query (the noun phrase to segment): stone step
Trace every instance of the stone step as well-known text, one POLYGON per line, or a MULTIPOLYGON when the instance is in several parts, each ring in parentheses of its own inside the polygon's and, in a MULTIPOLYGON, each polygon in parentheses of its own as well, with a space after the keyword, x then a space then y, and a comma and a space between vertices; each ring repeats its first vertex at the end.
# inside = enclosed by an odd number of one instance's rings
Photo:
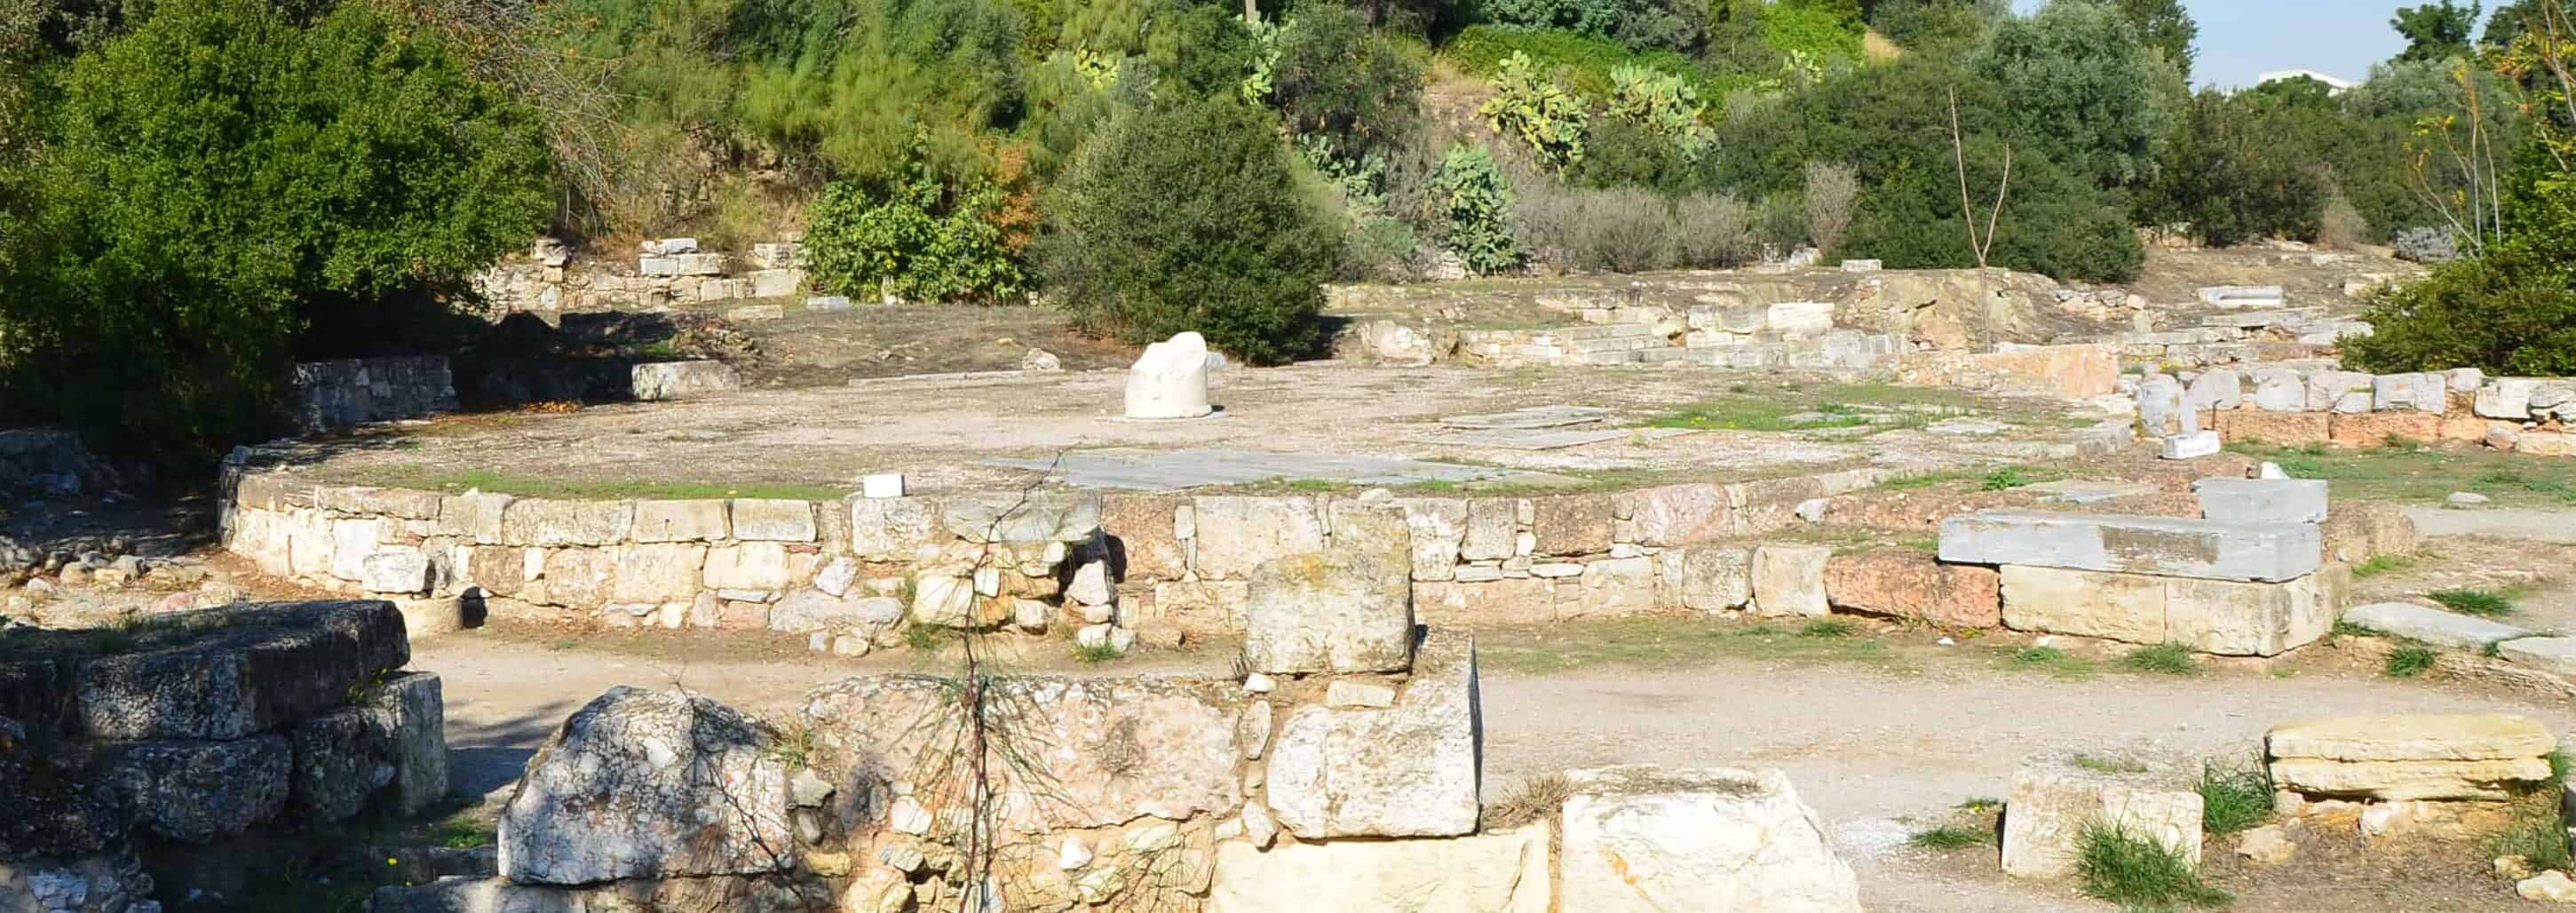
POLYGON ((2498 654, 2507 661, 2567 676, 2576 676, 2576 637, 2537 637, 2509 640, 2498 645, 2498 654))
POLYGON ((2200 320, 2203 327, 2223 327, 2243 329, 2258 329, 2275 325, 2293 325, 2310 323, 2322 319, 2325 315, 2324 308, 2293 308, 2277 310, 2252 311, 2208 316, 2200 320))
POLYGON ((2377 632, 2441 647, 2481 653, 2489 644, 2529 637, 2532 632, 2523 628, 2410 603, 2386 602, 2353 607, 2344 613, 2343 621, 2377 632))
POLYGON ((1948 517, 1941 526, 1939 558, 1948 563, 2031 566, 2223 580, 2283 582, 2315 572, 2323 561, 2319 527, 2310 524, 2236 523, 2181 518, 2010 511, 1989 511, 1948 517))

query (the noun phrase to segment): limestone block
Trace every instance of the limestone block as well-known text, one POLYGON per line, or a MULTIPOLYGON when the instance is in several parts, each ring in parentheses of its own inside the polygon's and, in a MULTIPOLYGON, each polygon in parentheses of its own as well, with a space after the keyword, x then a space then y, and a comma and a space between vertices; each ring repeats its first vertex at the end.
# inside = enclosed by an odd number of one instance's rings
POLYGON ((2354 761, 2295 757, 2274 759, 2269 766, 2276 787, 2305 795, 2388 801, 2439 800, 2505 800, 2549 777, 2550 763, 2543 757, 2494 760, 2354 761))
POLYGON ((392 675, 355 702, 377 751, 393 771, 379 795, 393 814, 405 817, 415 816, 445 798, 450 788, 450 761, 445 737, 442 681, 436 673, 413 671, 392 675))
POLYGON ((792 634, 808 634, 819 631, 856 632, 872 638, 895 625, 905 617, 906 608, 901 599, 893 596, 872 596, 853 590, 840 597, 831 596, 818 590, 801 589, 790 592, 769 608, 767 627, 772 630, 792 634))
POLYGON ((1220 634, 1228 635, 1241 634, 1245 629, 1250 587, 1246 581, 1203 581, 1165 583, 1156 585, 1150 604, 1141 612, 1135 606, 1123 607, 1120 611, 1134 618, 1172 627, 1192 635, 1220 634))
POLYGON ((2242 375, 2237 370, 2229 368, 2214 368, 2203 372, 2191 381, 2185 392, 2185 407, 2197 412, 2237 409, 2245 400, 2242 375))
POLYGON ((1597 559, 1584 564, 1574 586, 1559 586, 1560 596, 1572 596, 1571 604, 1560 599, 1558 618, 1564 618, 1643 613, 1655 609, 1655 576, 1652 557, 1639 555, 1634 557, 1597 559))
POLYGON ((2372 387, 2373 375, 2359 372, 2321 369, 2308 374, 2304 407, 2308 412, 2335 410, 2346 394, 2358 391, 2365 393, 2363 410, 2367 410, 2368 392, 2372 387))
POLYGON ((2014 630, 2052 632, 2113 639, 2131 643, 2156 644, 2167 640, 2166 579, 2142 575, 2061 569, 2007 564, 1999 570, 2003 623, 2014 630))
POLYGON ((393 777, 392 766, 380 759, 361 711, 350 707, 304 720, 287 731, 293 757, 289 783, 288 807, 299 821, 322 823, 344 821, 362 810, 370 792, 393 777))
POLYGON ((2494 378, 2478 389, 2474 401, 2474 414, 2487 418, 2519 421, 2531 418, 2531 399, 2541 381, 2531 378, 2494 378))
POLYGON ((1560 909, 1602 913, 1747 910, 1862 911, 1855 873, 1836 855, 1814 812, 1799 799, 1784 773, 1777 770, 1670 770, 1640 765, 1569 772, 1574 787, 1561 812, 1560 909))
MULTIPOLYGON (((1146 816, 1172 821, 1239 809, 1245 801, 1237 768, 1245 750, 1237 723, 1249 698, 1232 683, 1158 677, 1106 678, 1011 676, 995 680, 997 705, 1015 708, 1013 726, 1025 745, 1046 745, 1048 799, 1041 802, 1007 802, 997 824, 1015 833, 1036 833, 1121 824, 1146 816)), ((880 781, 902 788, 948 782, 961 773, 955 695, 948 684, 915 675, 870 675, 825 684, 806 694, 801 714, 819 750, 815 772, 835 788, 831 807, 838 813, 869 818, 885 814, 880 781)), ((963 809, 928 808, 930 822, 962 820, 963 809)), ((927 787, 913 793, 931 802, 927 787)))
POLYGON ((846 501, 850 511, 851 550, 860 559, 872 561, 911 561, 921 549, 949 541, 950 537, 942 522, 939 499, 923 497, 853 498, 846 501))
POLYGON ((1478 820, 1481 773, 1476 666, 1472 638, 1460 631, 1432 631, 1425 637, 1411 674, 1393 707, 1344 709, 1310 705, 1290 713, 1273 742, 1267 773, 1268 798, 1279 823, 1300 838, 1453 836, 1473 833, 1478 820))
POLYGON ((794 296, 804 277, 800 270, 778 268, 757 270, 746 273, 744 277, 751 285, 751 298, 777 298, 794 296))
MULTIPOLYGON (((1415 591, 1417 621, 1426 624, 1472 628, 1500 624, 1515 625, 1555 621, 1557 599, 1552 581, 1534 577, 1504 578, 1497 571, 1492 578, 1469 582, 1436 582, 1417 584, 1415 591)), ((1460 569, 1463 576, 1469 570, 1495 570, 1472 566, 1460 569)))
POLYGON ((942 502, 942 521, 948 533, 969 543, 1027 544, 1088 542, 1100 532, 1101 503, 1097 494, 1076 494, 969 496, 951 497, 942 502))
POLYGON ((1735 610, 1746 607, 1753 599, 1752 554, 1749 549, 1733 545, 1703 544, 1688 547, 1682 551, 1679 563, 1679 603, 1687 608, 1709 612, 1735 610))
POLYGON ((687 601, 700 590, 700 568, 708 562, 709 549, 705 545, 693 543, 655 543, 621 546, 614 549, 614 566, 610 599, 622 602, 662 602, 687 601))
POLYGON ((1412 632, 1410 557, 1400 538, 1406 524, 1400 511, 1375 511, 1380 516, 1367 522, 1393 528, 1371 548, 1363 536, 1336 536, 1336 546, 1326 551, 1273 559, 1256 567, 1250 576, 1245 617, 1244 658, 1254 671, 1275 674, 1385 672, 1403 671, 1411 660, 1412 632))
POLYGON ((2141 381, 2136 395, 2138 416, 2145 433, 2150 436, 2162 436, 2188 430, 2180 427, 2181 418, 2185 410, 2183 387, 2176 379, 2166 374, 2150 374, 2141 381))
POLYGON ((1831 611, 1825 585, 1825 568, 1833 549, 1823 546, 1774 544, 1763 544, 1754 549, 1751 562, 1752 606, 1756 614, 1768 616, 1824 616, 1831 611))
POLYGON ((1130 368, 1126 386, 1125 417, 1132 419, 1181 419, 1202 417, 1213 412, 1208 399, 1207 366, 1209 355, 1203 336, 1195 332, 1183 332, 1164 342, 1150 344, 1130 368))
POLYGON ((1324 519, 1314 499, 1305 497, 1205 496, 1192 499, 1195 527, 1194 562, 1201 578, 1244 579, 1259 565, 1278 558, 1321 551, 1325 545, 1324 519))
POLYGON ((2322 445, 2330 440, 2329 416, 2325 414, 2292 411, 2274 412, 2240 409, 2216 414, 2217 429, 2223 441, 2288 446, 2322 445))
POLYGON ((1190 504, 1186 497, 1121 493, 1109 493, 1102 496, 1101 527, 1119 560, 1115 562, 1127 580, 1178 580, 1188 572, 1187 555, 1180 538, 1175 535, 1175 511, 1190 504))
POLYGON ((817 529, 814 503, 792 499, 734 499, 730 505, 732 535, 736 540, 805 543, 816 541, 817 529))
POLYGON ((2414 523, 2399 505, 2388 503, 2348 501, 2332 506, 2321 531, 2329 561, 2359 563, 2380 554, 2411 555, 2419 550, 2421 536, 2414 523))
POLYGON ((1951 563, 2031 566, 2229 580, 2284 581, 2313 573, 2322 561, 2319 527, 2311 524, 2234 523, 2182 518, 2006 511, 1986 511, 1947 517, 1940 528, 1940 560, 1951 563))
POLYGON ((2411 410, 2435 414, 2446 412, 2448 405, 2448 381, 2440 372, 2419 372, 2406 374, 2382 375, 2373 378, 2373 408, 2378 411, 2411 410))
POLYGON ((2166 638, 2205 653, 2240 656, 2273 656, 2320 640, 2331 630, 2336 614, 2328 596, 2322 593, 2316 575, 2282 583, 2221 581, 2174 578, 2166 580, 2166 638))
POLYGON ((1420 581, 1443 581, 1453 579, 1467 528, 1467 500, 1454 498, 1406 498, 1397 500, 1405 513, 1410 535, 1411 572, 1414 579, 1420 581))
POLYGON ((2306 758, 2370 762, 2510 760, 2541 757, 2556 748, 2556 738, 2546 726, 2520 715, 2491 714, 2405 714, 2350 716, 2292 723, 2274 727, 2266 736, 2267 751, 2273 758, 2306 758))
POLYGON ((784 590, 791 584, 786 546, 779 542, 746 542, 736 545, 706 548, 703 563, 703 586, 711 589, 784 590))
POLYGON ((2161 443, 2161 457, 2170 460, 2192 459, 2214 455, 2221 451, 2224 442, 2220 433, 2213 429, 2172 435, 2164 438, 2161 443))
POLYGON ((483 545, 502 543, 502 519, 506 506, 514 499, 507 495, 469 492, 462 495, 442 497, 437 529, 441 535, 458 537, 483 545))
POLYGON ((1809 338, 1822 335, 1833 328, 1834 303, 1829 302, 1802 301, 1774 303, 1768 306, 1765 318, 1766 329, 1793 339, 1809 338))
POLYGON ((640 501, 635 504, 634 541, 642 543, 722 540, 728 536, 726 504, 720 500, 699 500, 640 501))
POLYGON ((618 544, 626 540, 632 529, 634 506, 631 502, 521 499, 508 502, 502 513, 501 544, 545 546, 594 546, 618 544))
POLYGON ((2372 631, 2445 648, 2482 653, 2489 645, 2529 636, 2532 632, 2520 627, 2410 603, 2384 602, 2354 607, 2343 613, 2343 620, 2372 631))
POLYGON ((1510 830, 1444 839, 1301 843, 1263 851, 1249 841, 1228 841, 1218 845, 1208 913, 1303 913, 1326 910, 1401 910, 1422 913, 1547 913, 1550 909, 1549 825, 1541 823, 1510 830))
POLYGON ((228 741, 153 741, 133 743, 118 748, 99 773, 134 814, 137 825, 165 839, 203 844, 239 834, 278 815, 288 803, 294 752, 289 737, 271 732, 228 741))
POLYGON ((1728 484, 1725 488, 1734 509, 1734 525, 1736 533, 1744 535, 1761 535, 1805 524, 1796 514, 1798 505, 1810 499, 1824 497, 1828 493, 1822 480, 1812 476, 1789 476, 1728 484))
POLYGON ((2563 457, 2576 456, 2576 434, 2558 432, 2526 431, 2517 436, 2514 446, 2514 453, 2525 455, 2547 457, 2563 457))
POLYGON ((400 666, 410 658, 401 616, 391 604, 379 601, 329 601, 230 607, 193 613, 190 628, 156 633, 181 641, 167 644, 147 635, 132 652, 82 662, 74 674, 79 720, 87 734, 102 739, 234 739, 277 728, 345 703, 351 687, 400 666))
POLYGON ((2499 655, 2510 662, 2544 670, 2564 676, 2576 676, 2576 637, 2537 637, 2503 641, 2498 648, 2499 655))
POLYGON ((330 576, 349 581, 363 581, 365 560, 376 553, 380 547, 384 522, 373 518, 360 519, 339 519, 330 524, 331 545, 330 576))
POLYGON ((1731 537, 1736 531, 1735 507, 1723 486, 1706 483, 1688 483, 1639 489, 1614 496, 1614 514, 1627 517, 1634 532, 1626 541, 1646 546, 1675 546, 1731 537))
POLYGON ((1552 496, 1532 499, 1535 512, 1531 530, 1535 537, 1535 554, 1567 556, 1607 553, 1613 541, 1613 503, 1609 495, 1585 494, 1552 496))
POLYGON ((2089 826, 2112 826, 2131 836, 2161 843, 2197 868, 2201 858, 2203 802, 2189 773, 2132 758, 2050 754, 2026 760, 2016 771, 2004 815, 2002 866, 2007 875, 2028 878, 2061 878, 2076 874, 2081 833, 2089 826))
POLYGON ((1497 561, 1513 557, 1517 531, 1516 508, 1513 500, 1500 498, 1476 498, 1468 500, 1466 527, 1461 543, 1461 558, 1467 561, 1497 561))
POLYGON ((796 843, 788 821, 787 766, 775 744, 779 736, 718 702, 679 690, 657 692, 619 685, 570 716, 528 763, 527 772, 499 814, 498 873, 516 883, 574 885, 621 880, 781 872, 795 865, 796 843))
POLYGON ((706 360, 635 364, 629 371, 629 395, 638 402, 652 402, 674 400, 699 394, 737 389, 741 383, 738 373, 731 367, 719 361, 706 360))
POLYGON ((2327 517, 2328 485, 2324 480, 2279 479, 2207 478, 2195 481, 2193 488, 2205 519, 2234 523, 2322 523, 2327 517))
POLYGON ((2256 409, 2273 412, 2296 412, 2307 411, 2307 388, 2305 380, 2295 370, 2286 368, 2258 368, 2251 373, 2255 388, 2249 402, 2256 409))
POLYGON ((380 551, 365 557, 361 563, 359 580, 362 587, 372 593, 418 595, 429 591, 432 580, 432 565, 428 556, 416 550, 401 549, 380 551))
POLYGON ((542 555, 541 574, 535 587, 523 587, 522 593, 533 601, 582 609, 596 608, 611 599, 616 567, 611 549, 569 548, 552 550, 528 549, 528 553, 542 555))
POLYGON ((1852 555, 1834 555, 1826 561, 1825 591, 1832 606, 1870 614, 1916 619, 1946 626, 1989 628, 2002 625, 2000 575, 1994 569, 1971 565, 1942 565, 1929 552, 1892 546, 1852 555))

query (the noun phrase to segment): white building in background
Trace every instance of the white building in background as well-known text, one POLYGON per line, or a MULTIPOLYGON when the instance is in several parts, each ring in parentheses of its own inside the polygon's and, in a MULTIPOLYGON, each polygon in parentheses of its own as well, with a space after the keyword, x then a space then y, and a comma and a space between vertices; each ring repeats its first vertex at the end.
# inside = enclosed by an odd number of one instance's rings
POLYGON ((2260 73, 2255 82, 2257 86, 2279 81, 2295 79, 2303 77, 2315 80, 2327 86, 2332 94, 2339 94, 2353 87, 2355 83, 2313 70, 2301 68, 2260 73))

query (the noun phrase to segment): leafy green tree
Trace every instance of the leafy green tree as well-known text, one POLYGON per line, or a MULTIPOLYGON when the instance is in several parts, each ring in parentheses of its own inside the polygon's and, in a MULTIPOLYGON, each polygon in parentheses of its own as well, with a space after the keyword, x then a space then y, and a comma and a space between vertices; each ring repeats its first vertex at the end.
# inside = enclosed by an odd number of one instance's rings
POLYGON ((310 327, 372 327, 399 302, 419 300, 525 243, 550 209, 534 112, 466 74, 441 42, 353 2, 306 24, 290 19, 266 0, 202 0, 155 5, 151 15, 61 69, 41 160, 31 166, 22 218, 0 219, 0 345, 13 376, 2 402, 95 432, 93 442, 189 466, 247 435, 268 430, 289 363, 297 355, 348 355, 421 345, 424 340, 387 335, 332 337, 310 327))
POLYGON ((1275 123, 1264 112, 1227 96, 1159 103, 1121 118, 1092 138, 1047 203, 1047 233, 1039 240, 1041 273, 1051 293, 1084 327, 1138 343, 1189 330, 1201 331, 1215 347, 1252 363, 1279 363, 1311 353, 1320 342, 1321 283, 1333 269, 1339 242, 1297 187, 1275 123))
POLYGON ((2178 0, 2115 0, 2122 15, 2135 26, 2147 44, 2161 52, 2167 61, 2174 64, 2187 85, 2196 55, 2195 43, 2200 29, 2178 0))
POLYGON ((2556 16, 2562 30, 2571 22, 2576 22, 2576 0, 2508 0, 2494 9, 2479 37, 2479 47, 2491 49, 2505 49, 2513 46, 2517 38, 2534 28, 2548 29, 2549 17, 2556 16))
POLYGON ((2155 224, 2187 223, 2198 238, 2213 246, 2228 246, 2272 236, 2312 240, 2318 231, 2319 203, 2327 192, 2312 150, 2286 140, 2256 106, 2265 103, 2250 93, 2234 96, 2215 90, 2204 90, 2185 107, 2181 121, 2163 152, 2163 165, 2155 185, 2140 205, 2140 220, 2155 224))
POLYGON ((953 188, 929 171, 918 144, 899 179, 876 182, 844 181, 826 185, 811 207, 806 245, 812 259, 811 272, 819 288, 871 299, 883 293, 911 301, 995 301, 1015 296, 1024 289, 1021 271, 1005 244, 997 218, 1004 199, 1000 189, 984 179, 953 188))
POLYGON ((2011 15, 2011 5, 2005 0, 1890 0, 1875 5, 1869 17, 1873 28, 1913 53, 1961 54, 1974 47, 1992 24, 2011 15))
POLYGON ((917 134, 927 133, 931 169, 952 181, 970 178, 989 170, 983 140, 986 131, 1009 128, 1023 107, 1025 85, 1017 50, 1025 24, 1017 10, 994 0, 746 0, 747 10, 735 17, 737 36, 727 44, 750 52, 739 92, 737 123, 723 120, 712 126, 742 128, 779 149, 819 159, 832 176, 892 180, 907 168, 917 134))
POLYGON ((1355 156, 1388 148, 1414 130, 1422 72, 1351 8, 1328 5, 1303 6, 1284 24, 1277 40, 1278 55, 1270 71, 1274 99, 1287 125, 1297 133, 1326 136, 1342 154, 1355 156))
POLYGON ((2451 0, 2398 9, 2391 20, 2391 27, 2408 40, 2408 46, 2396 57, 2398 61, 2444 60, 2469 55, 2481 8, 2478 1, 2462 6, 2451 0))
POLYGON ((2174 65, 2144 44, 2136 27, 2115 8, 2086 0, 2055 0, 2030 17, 2005 20, 1994 28, 1985 45, 1967 61, 1971 74, 1995 85, 2025 144, 2043 147, 2056 162, 2109 188, 2128 186, 2150 177, 2157 151, 2184 92, 2174 65))

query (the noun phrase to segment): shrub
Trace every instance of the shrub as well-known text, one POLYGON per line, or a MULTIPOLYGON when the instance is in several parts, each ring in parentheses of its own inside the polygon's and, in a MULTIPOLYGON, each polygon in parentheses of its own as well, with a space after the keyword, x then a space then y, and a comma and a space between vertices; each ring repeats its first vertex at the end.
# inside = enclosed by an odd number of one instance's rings
POLYGON ((2154 173, 2156 153, 2172 121, 2172 109, 2186 91, 2178 69, 2143 41, 2136 27, 2112 7, 2101 3, 2049 3, 2027 18, 2009 18, 1999 22, 1967 64, 1973 75, 1993 82, 2004 103, 2003 114, 2052 158, 2082 179, 2106 188, 2127 185, 2154 173))
POLYGON ((1369 27, 1357 11, 1338 5, 1311 4, 1301 8, 1285 22, 1276 39, 1277 55, 1269 71, 1273 95, 1284 122, 1297 133, 1327 136, 1344 155, 1358 156, 1390 146, 1413 129, 1422 78, 1418 68, 1381 35, 1369 27))
POLYGON ((365 4, 345 4, 303 25, 258 0, 207 0, 156 6, 152 16, 58 70, 45 153, 28 170, 23 218, 0 211, 0 361, 16 375, 1 403, 92 432, 92 446, 135 452, 201 472, 205 457, 269 426, 289 361, 295 356, 368 354, 435 341, 387 329, 392 318, 435 308, 430 291, 461 286, 464 275, 525 242, 548 210, 534 112, 469 76, 440 40, 389 21, 365 4))
POLYGON ((1759 258, 1759 243, 1753 231, 1751 210, 1733 195, 1694 194, 1675 201, 1673 231, 1679 247, 1680 265, 1698 268, 1735 268, 1759 258))
POLYGON ((1837 250, 1852 221, 1859 185, 1855 172, 1849 166, 1814 161, 1807 166, 1804 200, 1809 236, 1816 247, 1829 254, 1837 250))
POLYGON ((2116 827, 2096 823, 2087 825, 2078 834, 2078 873, 2082 890, 2090 896, 2122 905, 2125 909, 2154 910, 2183 905, 2207 908, 2229 903, 2229 894, 2203 884, 2180 853, 2148 837, 2132 835, 2116 827))
POLYGON ((917 150, 897 179, 886 182, 841 181, 826 186, 812 205, 806 242, 814 283, 825 291, 872 299, 880 293, 911 301, 996 300, 1020 294, 1024 285, 1020 269, 1005 246, 997 217, 1004 195, 990 181, 980 180, 954 189, 930 173, 917 150))
POLYGON ((1581 160, 1584 153, 1584 135, 1588 114, 1584 102, 1552 75, 1541 73, 1535 61, 1518 51, 1505 61, 1495 80, 1496 95, 1478 108, 1496 132, 1518 137, 1528 144, 1546 164, 1560 173, 1581 160))
POLYGON ((2346 342, 2347 358, 2361 369, 2385 373, 2475 366, 2501 374, 2561 376, 2576 374, 2576 280, 2558 256, 2509 246, 2481 258, 2456 260, 2436 266, 2427 278, 2370 293, 2362 318, 2374 323, 2374 334, 2346 342))
POLYGON ((1481 0, 1475 5, 1484 20, 1499 24, 1540 29, 1560 28, 1633 46, 1688 51, 1706 41, 1707 5, 1676 0, 1481 0))
POLYGON ((2316 241, 2320 246, 2336 250, 2350 250, 2363 243, 2368 236, 2369 225, 2347 196, 2339 188, 2331 191, 2320 211, 2316 241))
POLYGON ((1522 257, 1514 242, 1513 194, 1487 150, 1479 146, 1452 145, 1431 180, 1431 190, 1440 207, 1442 248, 1459 257, 1466 269, 1476 274, 1489 274, 1517 267, 1522 257))
POLYGON ((1191 329, 1203 333, 1214 347, 1251 363, 1279 363, 1310 353, 1318 345, 1322 288, 1339 243, 1295 189, 1290 167, 1269 117, 1235 99, 1218 97, 1154 105, 1116 121, 1088 143, 1048 204, 1048 233, 1041 241, 1041 271, 1055 296, 1086 329, 1141 343, 1191 329))

